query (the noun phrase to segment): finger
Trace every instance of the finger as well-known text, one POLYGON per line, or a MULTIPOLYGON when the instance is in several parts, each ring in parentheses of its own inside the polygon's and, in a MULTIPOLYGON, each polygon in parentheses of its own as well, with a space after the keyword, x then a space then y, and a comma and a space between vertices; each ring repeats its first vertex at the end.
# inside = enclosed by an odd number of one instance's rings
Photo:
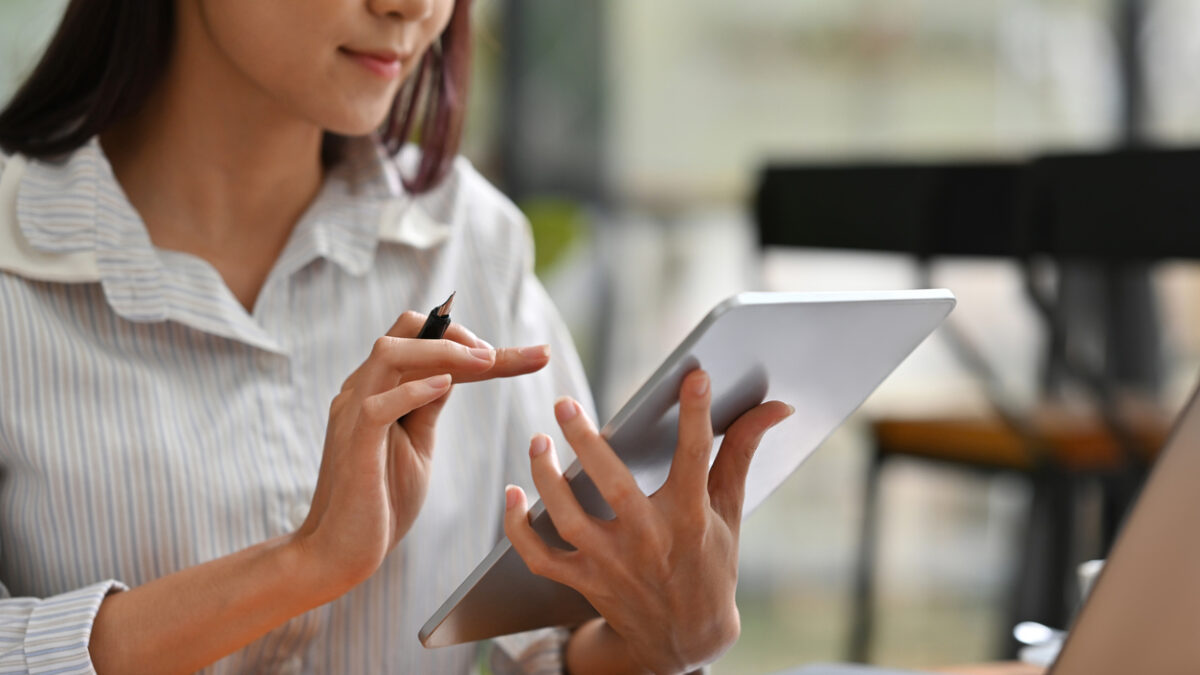
POLYGON ((361 403, 352 432, 352 446, 371 453, 371 457, 361 457, 369 467, 382 471, 386 458, 371 450, 379 447, 386 439, 390 428, 397 418, 418 407, 426 404, 444 394, 450 385, 450 377, 443 375, 433 378, 401 384, 389 391, 367 397, 361 403))
POLYGON ((438 373, 450 373, 458 383, 473 382, 503 377, 512 377, 540 370, 550 361, 549 345, 497 349, 470 347, 446 339, 430 340, 385 336, 377 340, 371 355, 364 365, 363 378, 369 391, 377 391, 394 385, 393 379, 400 377, 404 379, 421 379, 438 373))
POLYGON ((384 336, 377 339, 370 354, 363 366, 361 377, 364 395, 369 395, 393 388, 401 377, 407 380, 423 379, 434 374, 448 373, 452 376, 461 376, 481 373, 491 368, 495 362, 496 354, 493 349, 468 347, 445 339, 430 340, 384 336))
POLYGON ((520 487, 509 485, 505 489, 506 508, 504 520, 504 529, 506 535, 531 572, 569 586, 574 586, 575 577, 571 563, 572 553, 549 547, 533 529, 528 518, 528 508, 526 496, 520 487))
POLYGON ((711 397, 710 379, 705 371, 697 370, 686 375, 680 387, 679 402, 678 440, 668 479, 668 487, 707 507, 707 481, 713 442, 713 435, 710 411, 711 397))
MULTIPOLYGON (((415 311, 409 310, 402 314, 388 331, 386 335, 394 337, 415 338, 419 333, 425 322, 427 317, 415 311)), ((482 347, 492 349, 492 345, 481 339, 463 325, 456 323, 450 323, 443 337, 470 347, 482 347)))
MULTIPOLYGON (((418 313, 410 310, 401 314, 385 334, 389 337, 402 338, 415 338, 418 334, 425 321, 425 317, 418 313)), ((478 348, 495 349, 490 344, 474 335, 471 331, 460 324, 452 323, 447 329, 444 338, 463 345, 469 348, 478 348)), ((360 382, 363 378, 363 372, 368 366, 369 359, 359 365, 343 382, 342 391, 358 387, 360 382)), ((408 379, 420 379, 437 373, 435 370, 412 375, 408 379)), ((398 383, 401 378, 397 378, 392 384, 398 383)))
POLYGON ((617 517, 637 517, 649 507, 649 501, 641 491, 633 476, 583 412, 579 403, 564 396, 555 403, 555 416, 567 440, 573 448, 583 467, 617 517))
POLYGON ((481 373, 466 373, 462 377, 456 378, 456 382, 471 382, 504 377, 512 377, 538 371, 548 364, 550 357, 550 349, 548 345, 541 345, 517 348, 503 348, 495 350, 495 362, 491 368, 481 373))
POLYGON ((404 429, 412 445, 418 452, 427 457, 431 455, 435 439, 437 421, 453 390, 452 385, 439 397, 396 420, 404 429))
POLYGON ((413 310, 409 310, 402 313, 385 334, 392 337, 415 338, 423 324, 426 317, 413 310))
POLYGON ((447 393, 451 384, 450 376, 443 374, 420 380, 403 383, 387 391, 369 396, 362 401, 359 417, 364 423, 373 427, 377 426, 385 429, 401 417, 421 407, 429 404, 447 393))
POLYGON ((792 414, 795 410, 790 406, 779 401, 771 401, 759 405, 743 414, 727 428, 717 457, 709 474, 708 487, 711 502, 715 511, 719 514, 729 527, 735 531, 740 523, 746 480, 751 460, 765 432, 792 414))
POLYGON ((486 341, 480 338, 471 331, 461 324, 455 323, 451 323, 447 329, 444 338, 472 347, 481 347, 491 349, 495 349, 492 345, 486 341))
POLYGON ((578 549, 588 548, 600 531, 592 517, 583 510, 562 473, 550 438, 544 434, 536 434, 530 444, 531 471, 535 485, 558 533, 565 541, 578 549))
MULTIPOLYGON (((518 376, 539 370, 549 362, 548 346, 543 346, 520 348, 505 348, 494 351, 495 361, 491 367, 484 371, 475 373, 464 372, 454 373, 455 383, 478 382, 497 378, 518 376)), ((403 379, 418 379, 442 372, 437 367, 432 368, 421 368, 404 372, 403 379)))

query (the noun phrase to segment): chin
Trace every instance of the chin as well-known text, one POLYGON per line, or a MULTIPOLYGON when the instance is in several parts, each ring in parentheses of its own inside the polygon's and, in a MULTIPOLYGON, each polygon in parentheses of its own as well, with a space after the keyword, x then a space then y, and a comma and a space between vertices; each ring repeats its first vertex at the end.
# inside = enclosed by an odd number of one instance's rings
POLYGON ((364 136, 374 132, 380 128, 383 122, 386 113, 375 118, 348 120, 340 120, 329 123, 323 124, 322 127, 325 131, 339 135, 351 137, 364 136))
POLYGON ((347 103, 332 109, 327 108, 309 118, 317 122, 320 127, 329 132, 345 136, 362 136, 376 131, 383 123, 391 109, 392 98, 375 100, 368 103, 351 104, 347 103))

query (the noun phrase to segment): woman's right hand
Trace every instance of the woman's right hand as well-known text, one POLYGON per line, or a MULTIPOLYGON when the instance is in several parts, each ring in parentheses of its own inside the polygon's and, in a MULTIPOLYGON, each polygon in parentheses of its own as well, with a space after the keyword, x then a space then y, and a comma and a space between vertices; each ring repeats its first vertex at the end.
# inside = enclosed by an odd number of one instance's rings
POLYGON ((406 311, 386 335, 377 340, 368 358, 348 377, 332 403, 320 471, 309 515, 293 537, 306 565, 314 565, 331 585, 326 589, 330 600, 369 577, 413 524, 425 497, 431 474, 436 422, 453 384, 526 374, 541 369, 549 362, 549 346, 495 349, 458 324, 452 324, 442 340, 416 340, 425 317, 406 311))

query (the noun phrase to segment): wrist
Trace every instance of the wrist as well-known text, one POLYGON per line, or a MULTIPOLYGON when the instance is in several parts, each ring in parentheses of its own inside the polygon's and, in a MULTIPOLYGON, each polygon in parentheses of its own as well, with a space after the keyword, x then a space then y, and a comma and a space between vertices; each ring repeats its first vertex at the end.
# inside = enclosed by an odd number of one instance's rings
POLYGON ((292 533, 279 539, 275 548, 275 555, 280 574, 279 578, 287 585, 299 592, 304 602, 306 611, 329 602, 343 595, 361 581, 352 579, 341 573, 326 562, 313 545, 310 537, 297 533, 292 533))
POLYGON ((641 665, 630 652, 627 641, 609 626, 603 618, 597 618, 579 626, 571 633, 564 651, 564 666, 569 675, 589 675, 593 673, 619 673, 633 675, 640 675, 652 672, 641 665))

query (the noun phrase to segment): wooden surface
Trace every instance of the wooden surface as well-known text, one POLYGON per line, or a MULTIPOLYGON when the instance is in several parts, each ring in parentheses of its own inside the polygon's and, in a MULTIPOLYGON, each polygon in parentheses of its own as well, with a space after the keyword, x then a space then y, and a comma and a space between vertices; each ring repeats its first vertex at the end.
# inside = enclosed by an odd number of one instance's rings
POLYGON ((950 675, 1045 675, 1047 669, 1039 666, 1035 666, 1018 662, 1006 662, 989 664, 967 665, 937 669, 932 672, 950 675))
MULTIPOLYGON (((996 468, 1028 471, 1035 467, 1038 457, 1024 438, 998 418, 947 418, 894 418, 877 420, 872 426, 878 447, 883 454, 914 456, 996 468)), ((1106 426, 1094 416, 1045 407, 1030 419, 1030 424, 1049 459, 1062 468, 1074 471, 1102 471, 1120 468, 1122 460, 1122 448, 1106 426)), ((1154 411, 1143 410, 1124 419, 1146 460, 1150 461, 1165 441, 1170 428, 1169 418, 1154 411)))

